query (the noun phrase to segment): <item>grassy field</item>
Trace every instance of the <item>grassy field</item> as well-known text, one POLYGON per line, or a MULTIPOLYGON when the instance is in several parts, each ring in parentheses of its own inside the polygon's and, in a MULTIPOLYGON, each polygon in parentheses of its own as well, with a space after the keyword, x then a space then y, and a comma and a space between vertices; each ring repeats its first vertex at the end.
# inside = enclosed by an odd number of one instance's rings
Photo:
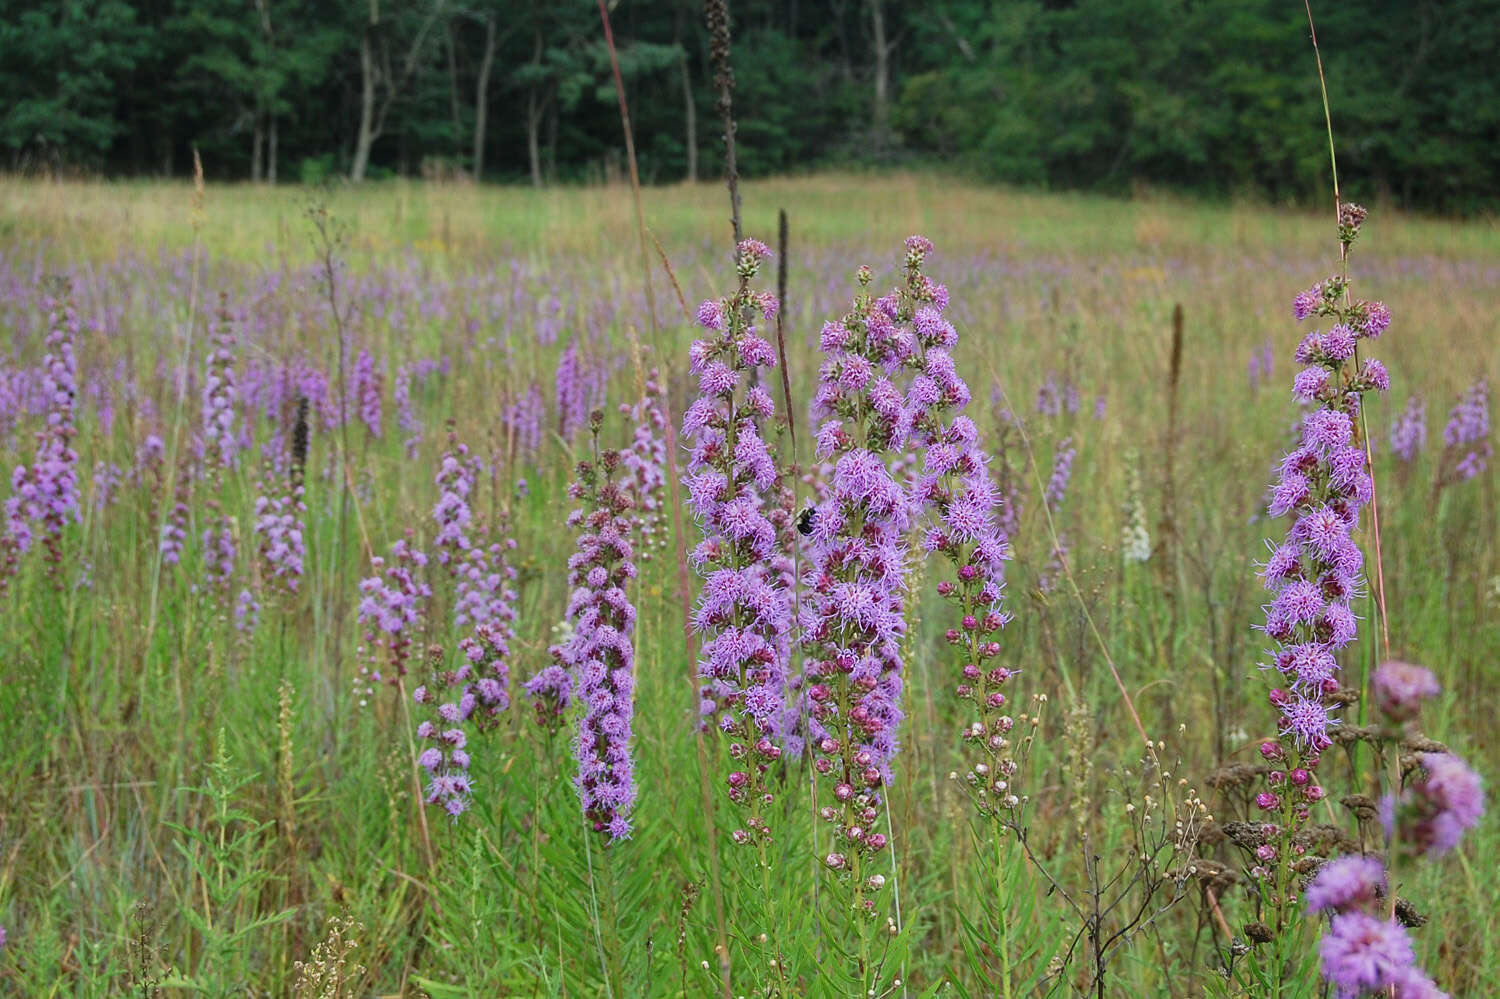
MULTIPOLYGON (((580 816, 567 734, 538 727, 520 684, 546 665, 568 602, 568 483, 589 438, 556 398, 564 352, 575 356, 584 403, 605 409, 604 446, 628 447, 645 370, 661 368, 674 421, 693 398, 688 311, 734 290, 725 196, 718 186, 646 190, 650 300, 628 190, 369 186, 353 192, 169 185, 0 183, 0 458, 28 464, 50 403, 37 389, 50 275, 68 275, 83 326, 76 343, 79 516, 21 557, 0 605, 0 730, 12 764, 0 795, 0 996, 700 996, 735 995, 1268 995, 1220 972, 1256 912, 1252 892, 1204 873, 1242 860, 1221 829, 1251 811, 1246 790, 1213 774, 1224 764, 1252 764, 1275 722, 1261 677, 1265 542, 1285 531, 1264 514, 1274 467, 1296 437, 1293 296, 1339 268, 1332 218, 1284 209, 979 190, 933 176, 826 176, 745 185, 745 231, 774 245, 778 208, 790 217, 785 329, 802 446, 798 506, 816 492, 805 406, 817 378, 819 327, 846 312, 860 263, 883 289, 897 280, 902 238, 920 231, 937 245, 927 273, 948 285, 973 417, 1016 514, 1001 661, 1011 668, 1026 835, 999 835, 969 804, 948 607, 931 592, 938 567, 912 554, 902 741, 888 795, 889 889, 874 933, 852 934, 827 885, 804 760, 778 767, 775 844, 757 853, 731 842, 722 742, 697 738, 696 669, 684 643, 676 537, 648 548, 637 582, 634 836, 607 848, 580 816), (400 689, 370 681, 359 584, 398 539, 433 554, 439 466, 451 429, 480 463, 470 505, 516 568, 510 711, 471 733, 473 807, 456 821, 420 803, 412 689, 431 662, 458 662, 455 583, 433 561, 415 629, 413 670, 400 689), (278 586, 258 552, 256 498, 284 492, 297 395, 310 397, 304 571, 295 594, 278 586), (239 461, 219 474, 205 449, 201 396, 215 328, 231 329, 239 461), (1044 485, 1067 447, 1077 449, 1066 497, 1046 511, 1044 485), (216 531, 231 536, 238 555, 220 582, 211 578, 216 531), (1216 822, 1174 833, 1196 792, 1216 822), (1127 559, 1126 527, 1146 527, 1150 558, 1127 559), (161 557, 161 536, 178 525, 186 539, 179 562, 161 557), (1172 384, 1172 315, 1183 314, 1179 374, 1172 384), (335 221, 320 238, 309 205, 335 221), (1157 746, 1145 767, 1138 723, 1157 746)), ((1349 262, 1356 295, 1386 301, 1395 321, 1371 349, 1390 369, 1391 391, 1368 402, 1391 654, 1432 668, 1444 686, 1422 726, 1487 775, 1500 761, 1489 698, 1500 675, 1500 518, 1494 468, 1458 482, 1441 434, 1450 409, 1478 378, 1500 378, 1500 228, 1374 212, 1349 262), (1412 396, 1426 404, 1425 446, 1411 461, 1392 454, 1388 430, 1412 396)), ((1500 890, 1485 868, 1500 832, 1488 818, 1452 854, 1404 873, 1398 889, 1427 919, 1413 934, 1424 968, 1453 996, 1500 995, 1500 890)), ((1339 800, 1375 789, 1370 753, 1337 751, 1323 767, 1330 817, 1377 846, 1379 823, 1356 824, 1339 800)), ((1374 537, 1367 518, 1358 536, 1373 577, 1343 675, 1354 690, 1384 656, 1374 595, 1374 537)), ((1280 998, 1322 996, 1310 921, 1280 998)))

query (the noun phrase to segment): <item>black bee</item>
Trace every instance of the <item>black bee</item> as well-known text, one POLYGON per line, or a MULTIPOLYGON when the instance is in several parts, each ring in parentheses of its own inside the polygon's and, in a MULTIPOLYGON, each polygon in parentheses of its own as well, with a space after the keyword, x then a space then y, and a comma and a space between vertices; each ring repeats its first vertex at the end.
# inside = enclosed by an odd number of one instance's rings
POLYGON ((797 528, 800 534, 807 536, 813 532, 816 516, 816 511, 814 507, 808 506, 803 509, 798 515, 797 520, 797 528))

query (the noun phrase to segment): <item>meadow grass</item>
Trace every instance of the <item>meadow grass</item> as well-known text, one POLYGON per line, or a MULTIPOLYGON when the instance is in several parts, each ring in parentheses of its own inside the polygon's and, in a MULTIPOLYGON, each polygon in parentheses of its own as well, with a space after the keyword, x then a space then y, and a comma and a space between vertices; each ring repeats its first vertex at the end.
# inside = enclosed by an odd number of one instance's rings
MULTIPOLYGON (((656 322, 646 315, 629 193, 620 188, 501 189, 388 183, 350 191, 209 187, 195 257, 189 187, 165 183, 45 184, 0 181, 0 375, 41 359, 43 276, 69 272, 86 327, 79 343, 82 521, 67 528, 63 586, 30 556, 4 598, 0 629, 0 727, 12 764, 0 794, 0 993, 22 996, 324 995, 309 969, 338 963, 320 943, 333 915, 353 946, 336 995, 555 996, 719 995, 718 908, 722 907, 734 996, 770 980, 756 927, 771 919, 796 994, 851 995, 834 971, 842 943, 820 918, 805 767, 788 765, 769 873, 732 850, 700 795, 695 700, 671 545, 643 564, 638 584, 635 836, 606 850, 583 828, 566 737, 539 730, 518 685, 542 666, 567 601, 567 481, 583 436, 559 437, 552 401, 559 354, 574 339, 598 374, 614 447, 630 438, 614 407, 637 399, 636 340, 665 373, 673 415, 684 411, 691 328, 655 259, 656 322), (300 358, 331 376, 339 354, 304 210, 320 202, 349 229, 335 278, 352 304, 348 337, 385 371, 382 435, 350 417, 347 463, 339 433, 316 414, 307 464, 307 573, 295 598, 262 601, 259 626, 247 635, 201 580, 206 485, 195 483, 183 563, 156 568, 172 470, 131 476, 147 433, 193 451, 198 388, 175 413, 183 377, 201 381, 206 321, 221 289, 238 317, 241 377, 300 358), (509 516, 518 595, 510 712, 473 742, 474 809, 455 822, 414 802, 410 713, 390 688, 356 691, 358 581, 406 530, 427 545, 447 419, 488 466, 472 505, 509 516), (412 389, 421 440, 407 450, 390 390, 398 367, 425 360, 438 370, 412 389), (548 402, 540 446, 520 447, 504 413, 535 384, 548 402), (709 844, 725 856, 717 890, 709 844)), ((1082 899, 1092 890, 1088 855, 1128 855, 1133 811, 1153 789, 1140 773, 1141 740, 1102 653, 1106 649, 1163 761, 1226 822, 1244 803, 1205 782, 1219 764, 1249 761, 1273 720, 1256 674, 1260 636, 1266 483, 1293 432, 1291 296, 1337 267, 1331 219, 1294 209, 984 190, 931 175, 839 175, 744 184, 746 234, 769 238, 782 207, 792 222, 787 326, 793 394, 805 403, 815 379, 817 328, 845 311, 860 262, 891 283, 902 237, 922 231, 938 245, 927 270, 950 287, 972 417, 996 449, 1005 410, 1026 429, 1003 453, 1023 493, 1001 660, 1017 670, 1012 704, 1037 736, 1016 785, 1030 800, 1028 844, 1062 888, 1082 899), (1139 470, 1153 558, 1130 563, 1120 553, 1129 466, 1139 470), (1065 438, 1079 449, 1071 486, 1051 525, 1040 512, 1041 483, 1065 438), (1185 310, 1176 440, 1165 433, 1171 313, 1185 310), (1056 531, 1069 539, 1074 585, 1043 585, 1056 531), (1047 416, 1035 404, 1049 379, 1078 403, 1047 416), (1246 365, 1270 344, 1275 369, 1252 385, 1246 365), (1168 494, 1176 536, 1161 544, 1168 494)), ((1370 405, 1393 652, 1434 669, 1446 689, 1425 728, 1488 774, 1500 760, 1490 729, 1500 636, 1500 534, 1494 473, 1435 490, 1446 410, 1476 377, 1500 378, 1500 323, 1489 300, 1500 273, 1497 227, 1374 212, 1353 262, 1357 292, 1390 303, 1396 321, 1374 348, 1392 372, 1392 391, 1370 405), (1429 444, 1411 465, 1391 455, 1385 432, 1410 393, 1428 400, 1429 444)), ((906 995, 1070 995, 1093 986, 1073 915, 1012 839, 994 846, 955 780, 961 711, 939 602, 915 603, 902 744, 889 804, 899 916, 881 946, 906 995)), ((1455 996, 1500 992, 1496 887, 1482 860, 1500 839, 1490 819, 1455 854, 1400 888, 1430 920, 1416 935, 1425 968, 1455 996)), ((1233 995, 1214 971, 1224 940, 1203 891, 1190 881, 1186 896, 1112 959, 1109 995, 1233 995)), ((726 198, 716 185, 645 190, 645 215, 689 307, 731 289, 726 198)), ((251 413, 251 446, 221 492, 247 566, 261 452, 279 420, 251 413)), ((21 405, 0 417, 0 456, 28 462, 40 414, 21 405)), ((1354 676, 1378 661, 1374 606, 1363 598, 1354 676)), ((461 632, 437 613, 421 636, 453 653, 461 632)), ((1233 888, 1218 899, 1233 930, 1251 917, 1233 888)), ((1202 857, 1228 859, 1223 843, 1203 843, 1202 857)), ((1314 972, 1297 995, 1323 994, 1314 972)))

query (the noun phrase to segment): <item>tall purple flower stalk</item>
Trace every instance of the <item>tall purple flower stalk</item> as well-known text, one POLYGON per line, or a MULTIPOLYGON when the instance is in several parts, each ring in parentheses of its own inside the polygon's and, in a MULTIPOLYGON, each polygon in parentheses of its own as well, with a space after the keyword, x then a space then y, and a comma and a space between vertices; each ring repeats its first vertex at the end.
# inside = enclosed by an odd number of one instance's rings
POLYGON ((255 501, 255 533, 263 578, 272 581, 289 594, 297 593, 304 572, 305 552, 304 529, 306 512, 300 475, 293 475, 285 490, 267 484, 255 501))
POLYGON ((621 405, 621 410, 635 426, 631 447, 623 455, 627 485, 631 492, 634 509, 632 520, 638 541, 641 561, 650 561, 653 549, 662 549, 666 546, 665 523, 665 473, 666 455, 664 435, 665 418, 661 404, 663 389, 659 372, 653 367, 646 377, 643 397, 633 406, 621 405))
MULTIPOLYGON (((922 304, 926 287, 920 267, 931 244, 917 238, 908 242, 906 297, 912 307, 922 374, 940 393, 938 401, 915 419, 911 443, 923 454, 922 472, 912 485, 915 508, 932 511, 935 521, 922 535, 922 550, 946 557, 952 570, 937 582, 937 593, 954 606, 958 627, 946 630, 945 640, 957 650, 961 665, 956 694, 973 704, 979 719, 965 726, 964 738, 982 747, 997 759, 1013 723, 1003 710, 1008 700, 1001 689, 1013 672, 990 664, 1001 652, 997 636, 1010 618, 1003 608, 1004 568, 1011 552, 1001 519, 1002 497, 989 472, 989 458, 980 444, 978 426, 962 412, 970 398, 968 387, 957 374, 951 357, 959 335, 935 304, 922 304)), ((996 784, 997 800, 1005 798, 1005 784, 996 784)), ((1003 782, 1010 774, 995 774, 996 781, 1003 782)))
POLYGON ((394 683, 407 673, 417 632, 422 622, 424 604, 432 595, 431 587, 421 578, 428 561, 424 553, 412 547, 408 540, 402 538, 393 545, 390 561, 377 555, 371 559, 372 575, 360 582, 359 620, 364 629, 364 642, 361 651, 365 661, 355 684, 394 683))
POLYGON ((690 507, 704 535, 690 557, 704 581, 693 624, 705 637, 698 664, 704 716, 726 737, 733 770, 727 775, 728 797, 742 809, 747 829, 737 828, 732 836, 738 844, 764 843, 772 835, 764 813, 773 800, 766 773, 780 756, 785 707, 790 600, 785 581, 771 564, 780 547, 777 532, 768 515, 781 477, 763 435, 774 414, 774 403, 756 373, 776 365, 776 349, 755 329, 756 314, 767 320, 775 317, 777 302, 769 293, 752 291, 749 284, 770 252, 761 242, 746 239, 737 247, 738 290, 726 299, 704 301, 697 319, 708 335, 691 345, 691 368, 698 375, 700 396, 683 414, 683 436, 691 451, 684 479, 690 507))
POLYGON ((1390 429, 1389 441, 1393 453, 1402 463, 1411 464, 1422 450, 1426 441, 1426 405, 1419 396, 1413 395, 1408 397, 1404 410, 1397 416, 1390 429))
MULTIPOLYGON (((1271 518, 1290 517, 1292 522, 1282 542, 1274 544, 1260 574, 1272 597, 1265 609, 1264 633, 1273 644, 1262 667, 1270 681, 1269 702, 1277 714, 1278 737, 1261 743, 1260 753, 1271 767, 1267 787, 1255 800, 1266 817, 1252 874, 1274 911, 1273 930, 1280 933, 1294 890, 1294 839, 1325 792, 1316 777, 1341 691, 1339 653, 1355 641, 1358 623, 1350 602, 1364 589, 1363 555, 1352 535, 1374 490, 1359 440, 1358 419, 1364 392, 1388 389, 1388 376, 1379 361, 1356 359, 1360 341, 1376 339, 1390 323, 1385 305, 1349 299, 1347 278, 1335 275, 1296 297, 1295 318, 1327 320, 1327 328, 1307 333, 1294 352, 1301 367, 1293 382, 1294 397, 1312 407, 1301 419, 1299 444, 1283 458, 1268 509, 1271 518)), ((1346 248, 1354 233, 1340 229, 1346 248)))
POLYGON ((615 478, 622 465, 619 451, 598 451, 598 433, 604 414, 596 410, 589 418, 594 437, 594 458, 580 462, 568 494, 581 505, 568 516, 569 525, 579 530, 576 552, 568 559, 569 583, 573 588, 566 614, 575 626, 568 653, 576 672, 572 695, 581 705, 573 747, 578 766, 575 784, 586 821, 612 843, 630 835, 629 815, 637 798, 631 744, 635 685, 633 636, 636 614, 625 589, 636 575, 630 536, 630 498, 615 478))
POLYGON ((903 573, 907 554, 903 541, 914 505, 906 488, 891 475, 890 464, 928 425, 931 410, 960 391, 949 360, 917 373, 903 389, 906 371, 924 365, 922 339, 930 334, 914 327, 921 309, 924 326, 947 305, 947 291, 920 273, 921 261, 932 245, 920 236, 907 240, 905 287, 878 299, 868 292, 870 269, 859 269, 860 292, 843 320, 824 325, 820 340, 825 357, 812 405, 814 418, 822 421, 816 435, 816 457, 834 464, 829 496, 815 507, 811 527, 811 561, 801 629, 808 652, 805 681, 815 771, 821 778, 819 815, 832 829, 833 847, 823 859, 828 868, 849 885, 859 915, 873 914, 884 877, 871 871, 876 855, 887 846, 887 836, 878 830, 897 742, 902 681, 901 644, 906 631, 903 573))
POLYGON ((557 432, 563 440, 570 441, 575 433, 584 425, 588 415, 588 389, 576 338, 571 340, 561 356, 555 377, 555 399, 557 414, 557 432))
POLYGON ((1489 439, 1490 425, 1487 381, 1481 377, 1471 385, 1450 412, 1449 420, 1444 429, 1445 463, 1452 469, 1444 474, 1445 480, 1452 482, 1466 481, 1482 475, 1493 452, 1489 439))
POLYGON ((448 448, 443 455, 435 482, 439 490, 439 499, 433 510, 433 517, 437 524, 435 543, 439 563, 450 568, 450 572, 457 572, 457 561, 471 546, 469 532, 472 528, 473 514, 468 501, 474 487, 476 476, 467 446, 458 440, 450 421, 448 437, 448 448))
POLYGON ((515 606, 517 594, 513 587, 517 573, 505 553, 515 548, 515 540, 502 533, 503 540, 486 546, 475 545, 461 570, 461 586, 467 598, 461 601, 465 619, 471 623, 471 634, 460 640, 460 648, 473 674, 468 679, 481 705, 493 716, 510 707, 509 667, 516 615, 515 606))
POLYGON ((1054 520, 1055 540, 1050 550, 1049 559, 1038 577, 1038 589, 1043 593, 1050 593, 1055 589, 1065 570, 1069 547, 1068 539, 1056 521, 1066 497, 1077 453, 1071 437, 1066 437, 1059 443, 1054 458, 1052 470, 1044 491, 1043 502, 1054 520))
MULTIPOLYGON (((439 804, 454 819, 469 808, 472 786, 468 772, 471 760, 468 750, 468 735, 463 726, 473 712, 477 701, 475 693, 467 681, 471 670, 466 662, 456 671, 450 672, 434 669, 436 680, 444 685, 451 696, 440 704, 438 693, 424 684, 413 689, 412 698, 420 706, 431 708, 436 717, 424 719, 417 725, 416 736, 425 746, 418 758, 418 763, 427 773, 426 804, 439 804)), ((442 647, 435 647, 434 651, 439 654, 442 647)))
POLYGON ((372 438, 382 438, 383 394, 384 373, 376 367, 373 357, 368 349, 362 348, 357 356, 353 372, 353 391, 358 407, 358 415, 372 438))
MULTIPOLYGON (((1447 999, 1417 964, 1413 943, 1400 920, 1391 882, 1405 880, 1398 865, 1390 873, 1377 857, 1349 855, 1325 862, 1305 889, 1304 898, 1308 914, 1327 913, 1331 920, 1319 946, 1322 973, 1341 999, 1396 997, 1400 999, 1447 999)), ((1409 775, 1404 790, 1385 794, 1380 810, 1393 865, 1422 857, 1433 858, 1455 847, 1463 832, 1476 826, 1486 804, 1480 778, 1459 759, 1446 752, 1419 752, 1395 770, 1409 775)), ((1425 668, 1401 662, 1385 662, 1373 672, 1370 684, 1376 711, 1371 729, 1385 752, 1399 753, 1413 735, 1421 703, 1441 692, 1435 677, 1425 668)))
POLYGON ((411 394, 413 377, 412 364, 400 366, 394 380, 393 394, 397 410, 397 425, 405 436, 403 447, 408 460, 415 457, 423 438, 421 421, 416 415, 411 394))
MULTIPOLYGON (((233 521, 227 514, 219 513, 202 533, 204 565, 204 579, 216 599, 226 597, 233 578, 238 550, 233 521)), ((211 508, 217 507, 217 501, 210 501, 211 508)))
POLYGON ((517 449, 523 454, 534 455, 541 447, 545 414, 545 403, 541 387, 533 382, 525 394, 520 396, 504 410, 502 420, 511 435, 517 449))
POLYGON ((233 320, 228 310, 226 297, 221 293, 216 325, 206 363, 205 381, 202 391, 201 409, 204 443, 204 458, 209 467, 224 471, 235 467, 238 446, 236 431, 236 408, 238 400, 235 374, 236 344, 233 320))
POLYGON ((190 516, 189 500, 191 489, 191 479, 185 462, 180 462, 174 490, 173 505, 162 525, 159 548, 162 565, 176 565, 180 563, 187 540, 187 527, 190 516))
MULTIPOLYGON (((471 795, 469 729, 480 727, 509 707, 509 660, 513 636, 515 591, 510 587, 515 575, 503 553, 515 544, 507 536, 503 542, 469 544, 452 555, 447 564, 456 581, 455 618, 459 626, 470 625, 470 632, 459 641, 460 661, 454 670, 443 669, 440 645, 432 647, 436 659, 429 670, 430 682, 413 690, 413 699, 436 716, 422 720, 416 734, 426 745, 418 760, 429 776, 426 803, 441 805, 454 819, 468 808, 471 795)), ((450 458, 456 448, 450 437, 450 458)))
POLYGON ((0 588, 16 570, 19 557, 32 547, 35 527, 40 527, 48 568, 60 586, 63 559, 61 535, 66 525, 81 516, 77 471, 78 454, 72 444, 76 437, 77 369, 75 345, 81 326, 71 301, 48 301, 50 331, 40 377, 47 424, 38 434, 34 463, 16 466, 11 477, 13 493, 4 507, 4 523, 0 527, 0 588))

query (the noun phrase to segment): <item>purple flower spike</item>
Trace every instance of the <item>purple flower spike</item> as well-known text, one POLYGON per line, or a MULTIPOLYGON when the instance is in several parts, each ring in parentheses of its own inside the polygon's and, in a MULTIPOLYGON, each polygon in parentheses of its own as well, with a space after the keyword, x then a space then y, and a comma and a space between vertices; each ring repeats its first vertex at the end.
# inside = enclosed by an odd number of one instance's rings
POLYGON ((664 550, 667 540, 665 528, 666 447, 664 438, 665 420, 662 404, 664 391, 659 372, 653 367, 646 377, 643 397, 633 406, 621 405, 621 410, 636 425, 630 449, 624 453, 623 459, 634 510, 632 519, 642 562, 650 561, 655 551, 664 550))
MULTIPOLYGON (((567 612, 574 629, 563 657, 573 671, 571 692, 561 692, 582 704, 573 746, 578 768, 575 782, 585 819, 612 843, 630 835, 629 815, 636 800, 636 791, 630 742, 635 690, 633 634, 636 613, 625 592, 636 573, 630 536, 630 496, 614 478, 623 464, 618 451, 597 452, 597 429, 603 414, 595 412, 595 460, 580 462, 569 494, 582 505, 568 517, 580 530, 575 553, 568 561, 569 581, 573 588, 567 612)), ((534 682, 541 693, 545 685, 534 682)))
POLYGON ((1389 438, 1391 449, 1398 459, 1405 464, 1410 464, 1422 450, 1425 445, 1427 432, 1426 425, 1426 406, 1420 397, 1413 395, 1408 398, 1405 408, 1397 417, 1391 427, 1389 438))
MULTIPOLYGON (((828 493, 812 511, 809 536, 811 557, 801 631, 809 654, 803 693, 809 712, 809 738, 825 804, 819 814, 836 828, 843 850, 833 872, 867 863, 885 846, 885 835, 876 832, 898 742, 903 680, 901 646, 906 631, 904 573, 907 556, 904 537, 916 510, 931 506, 945 519, 923 538, 929 550, 960 554, 991 602, 999 600, 997 564, 1004 557, 1003 542, 996 544, 994 514, 996 495, 975 445, 978 431, 963 417, 945 425, 943 416, 969 402, 969 387, 958 377, 950 353, 957 335, 946 316, 947 290, 922 273, 922 263, 933 247, 923 236, 907 240, 902 286, 877 300, 867 290, 871 272, 859 270, 860 291, 847 315, 823 329, 825 355, 811 412, 822 424, 817 433, 817 457, 833 467, 828 493), (914 484, 899 482, 891 470, 910 449, 923 449, 925 462, 914 484), (967 554, 982 544, 994 565, 967 554)), ((856 886, 856 894, 879 888, 856 886)))
POLYGON ((236 341, 232 319, 225 298, 221 295, 216 328, 208 355, 204 386, 202 392, 202 412, 205 458, 210 467, 222 471, 234 468, 238 449, 235 429, 237 396, 235 375, 236 341))
POLYGON ((770 252, 753 239, 740 243, 737 263, 740 285, 730 298, 704 303, 699 310, 700 323, 710 335, 693 343, 690 352, 692 370, 699 377, 699 396, 684 413, 682 435, 691 455, 684 477, 689 507, 703 534, 691 557, 704 582, 692 623, 704 637, 698 668, 704 723, 718 730, 729 744, 735 769, 726 783, 728 797, 740 809, 749 830, 737 830, 732 840, 741 845, 767 841, 772 833, 764 815, 773 798, 766 774, 786 748, 786 695, 791 623, 790 574, 783 545, 791 515, 780 502, 783 480, 765 437, 774 416, 774 401, 759 381, 759 371, 775 364, 775 352, 754 326, 757 316, 775 315, 768 295, 752 291, 749 284, 770 252))
POLYGON ((1452 410, 1443 434, 1445 446, 1444 466, 1440 474, 1439 484, 1444 485, 1471 480, 1483 473, 1493 452, 1489 439, 1490 425, 1487 382, 1482 378, 1472 384, 1452 410))
POLYGON ((11 479, 13 494, 6 502, 0 529, 0 593, 18 568, 19 559, 32 545, 36 536, 34 528, 40 528, 47 568, 56 585, 63 586, 63 529, 81 517, 77 469, 79 455, 71 444, 77 435, 76 414, 78 387, 75 343, 82 326, 70 301, 62 303, 47 301, 50 331, 46 341, 48 349, 41 366, 41 392, 46 423, 38 435, 34 463, 15 466, 11 479))

